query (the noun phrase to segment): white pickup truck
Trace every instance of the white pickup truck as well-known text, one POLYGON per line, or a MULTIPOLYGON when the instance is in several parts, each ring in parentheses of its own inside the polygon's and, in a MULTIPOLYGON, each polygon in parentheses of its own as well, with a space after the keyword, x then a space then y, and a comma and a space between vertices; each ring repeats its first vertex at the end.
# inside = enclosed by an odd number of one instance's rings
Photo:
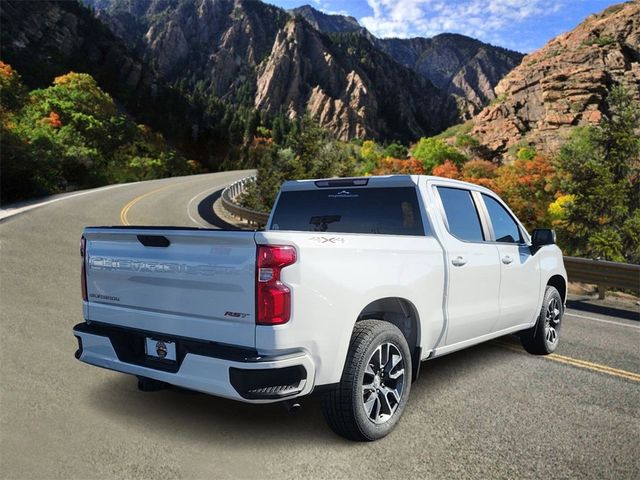
POLYGON ((79 344, 76 356, 82 362, 138 376, 142 391, 169 384, 236 400, 257 403, 287 401, 314 393, 320 396, 325 416, 332 430, 352 440, 374 440, 385 436, 399 421, 422 362, 505 334, 518 333, 527 352, 547 355, 557 347, 568 283, 562 257, 552 230, 534 230, 532 238, 498 196, 481 186, 437 177, 400 175, 383 177, 290 181, 283 184, 265 231, 225 231, 209 229, 160 227, 88 227, 81 240, 83 310, 85 321, 73 327, 79 344))

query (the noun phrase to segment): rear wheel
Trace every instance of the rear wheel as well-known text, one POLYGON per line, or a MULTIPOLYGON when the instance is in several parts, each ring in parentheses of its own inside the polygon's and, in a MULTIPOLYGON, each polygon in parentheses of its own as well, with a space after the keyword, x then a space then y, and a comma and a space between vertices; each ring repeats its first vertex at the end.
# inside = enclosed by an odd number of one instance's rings
POLYGON ((352 440, 361 441, 371 441, 384 437, 394 428, 403 412, 408 398, 411 384, 411 356, 405 337, 396 326, 387 322, 376 320, 365 320, 357 323, 354 329, 341 381, 337 388, 324 394, 322 398, 322 409, 329 426, 338 434, 352 440))
POLYGON ((538 319, 534 327, 520 333, 521 342, 526 351, 533 354, 542 355, 546 355, 554 352, 559 342, 559 335, 564 311, 562 299, 557 289, 552 286, 547 286, 538 319))

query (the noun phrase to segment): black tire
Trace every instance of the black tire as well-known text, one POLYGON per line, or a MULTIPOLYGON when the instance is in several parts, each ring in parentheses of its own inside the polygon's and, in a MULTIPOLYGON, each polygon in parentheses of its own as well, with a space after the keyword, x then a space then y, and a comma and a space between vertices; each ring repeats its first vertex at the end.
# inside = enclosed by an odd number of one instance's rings
POLYGON ((564 312, 564 308, 561 296, 556 288, 552 286, 547 286, 537 321, 533 327, 520 333, 520 337, 522 345, 527 352, 537 355, 547 355, 553 353, 556 349, 559 342, 559 335, 564 312), (558 313, 550 312, 552 311, 558 310, 558 313), (549 327, 553 332, 547 331, 549 327), (553 341, 549 338, 553 336, 553 341))
POLYGON ((410 392, 412 368, 410 351, 405 338, 401 331, 395 325, 379 320, 364 320, 356 323, 352 335, 345 365, 339 386, 321 396, 322 411, 329 426, 337 434, 354 441, 371 441, 384 437, 395 427, 403 412, 410 392), (371 388, 364 393, 363 385, 366 380, 371 388), (371 413, 367 413, 365 403, 365 394, 371 413), (404 370, 401 381, 399 375, 401 365, 404 370), (377 367, 379 374, 371 374, 377 367), (383 361, 385 349, 387 361, 383 361), (399 389, 400 400, 396 401, 399 389))

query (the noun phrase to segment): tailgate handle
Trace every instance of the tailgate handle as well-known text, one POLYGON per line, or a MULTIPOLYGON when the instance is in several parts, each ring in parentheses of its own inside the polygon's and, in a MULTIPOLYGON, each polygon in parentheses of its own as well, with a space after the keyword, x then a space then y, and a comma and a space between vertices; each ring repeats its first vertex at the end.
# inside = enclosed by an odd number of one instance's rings
POLYGON ((138 241, 145 246, 150 247, 169 247, 170 243, 169 239, 164 236, 160 235, 137 235, 138 241))

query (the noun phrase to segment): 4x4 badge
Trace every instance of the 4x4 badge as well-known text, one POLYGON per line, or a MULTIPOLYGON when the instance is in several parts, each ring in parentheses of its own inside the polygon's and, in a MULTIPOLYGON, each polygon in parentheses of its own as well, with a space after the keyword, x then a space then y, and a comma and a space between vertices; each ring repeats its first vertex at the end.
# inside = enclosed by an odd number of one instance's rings
POLYGON ((309 239, 310 241, 314 241, 320 243, 330 243, 334 244, 339 243, 344 243, 344 238, 338 237, 323 237, 317 236, 315 237, 310 237, 309 239))

